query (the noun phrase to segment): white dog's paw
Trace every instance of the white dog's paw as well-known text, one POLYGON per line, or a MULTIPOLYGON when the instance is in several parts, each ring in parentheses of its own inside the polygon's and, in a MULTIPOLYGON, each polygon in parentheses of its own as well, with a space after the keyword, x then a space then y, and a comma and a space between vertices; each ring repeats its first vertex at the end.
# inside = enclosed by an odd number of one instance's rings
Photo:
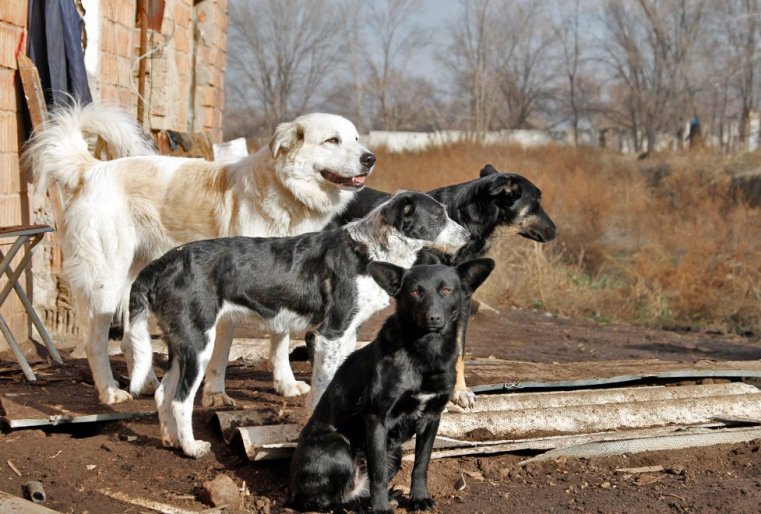
POLYGON ((210 450, 211 446, 210 442, 200 440, 196 440, 184 446, 183 447, 183 453, 189 457, 197 459, 202 457, 207 454, 210 450))
POLYGON ((235 407, 237 402, 233 399, 224 392, 220 392, 208 393, 204 392, 202 396, 202 405, 205 407, 235 407))
POLYGON ((467 390, 455 390, 451 396, 450 401, 455 404, 464 409, 472 409, 475 405, 475 395, 472 391, 465 389, 467 390))
POLYGON ((302 381, 295 381, 288 383, 283 383, 275 382, 274 387, 278 393, 286 397, 291 397, 300 396, 310 393, 310 385, 302 381))
POLYGON ((110 405, 130 401, 133 399, 132 395, 128 392, 117 387, 109 387, 104 391, 99 394, 99 401, 103 404, 110 405))

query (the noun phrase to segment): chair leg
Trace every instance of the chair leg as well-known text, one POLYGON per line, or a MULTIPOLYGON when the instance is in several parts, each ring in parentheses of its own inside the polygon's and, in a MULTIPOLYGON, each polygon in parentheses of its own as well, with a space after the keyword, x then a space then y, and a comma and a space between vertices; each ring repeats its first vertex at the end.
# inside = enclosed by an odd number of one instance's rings
POLYGON ((26 377, 30 381, 36 381, 36 377, 19 347, 4 318, 0 314, 0 330, 9 344, 26 377))

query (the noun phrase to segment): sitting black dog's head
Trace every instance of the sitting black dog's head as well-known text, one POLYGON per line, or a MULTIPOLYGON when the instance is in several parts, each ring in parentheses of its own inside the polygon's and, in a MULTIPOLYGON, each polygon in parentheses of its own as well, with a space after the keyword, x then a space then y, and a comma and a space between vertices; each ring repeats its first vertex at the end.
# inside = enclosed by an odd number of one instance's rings
POLYGON ((399 317, 407 327, 415 326, 423 332, 448 332, 454 329, 464 299, 470 297, 494 269, 495 263, 492 259, 484 258, 465 262, 455 267, 450 267, 442 264, 414 266, 408 270, 385 262, 373 262, 368 265, 368 271, 375 281, 391 296, 395 297, 397 305, 396 310, 399 317))
POLYGON ((556 226, 544 210, 541 204, 541 191, 531 182, 523 176, 512 173, 502 173, 495 169, 491 164, 487 164, 480 172, 480 178, 476 184, 480 193, 490 198, 491 201, 481 203, 477 208, 482 209, 487 209, 488 218, 496 221, 495 230, 497 236, 516 233, 524 237, 540 242, 547 242, 555 238, 557 234, 556 226))

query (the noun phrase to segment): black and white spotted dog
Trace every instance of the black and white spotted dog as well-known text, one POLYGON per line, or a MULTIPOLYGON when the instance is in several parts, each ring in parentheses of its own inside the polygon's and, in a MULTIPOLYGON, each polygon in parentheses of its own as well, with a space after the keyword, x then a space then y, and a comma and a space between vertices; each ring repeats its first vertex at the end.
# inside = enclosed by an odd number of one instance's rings
POLYGON ((464 298, 469 298, 495 267, 492 259, 476 259, 451 267, 440 264, 414 266, 408 270, 382 262, 370 263, 369 271, 378 284, 396 298, 396 313, 387 319, 373 342, 350 355, 340 367, 301 434, 291 462, 290 484, 291 494, 290 506, 300 510, 319 511, 361 508, 363 499, 369 495, 372 513, 389 512, 388 484, 400 467, 403 443, 415 435, 415 454, 408 510, 428 510, 435 504, 427 489, 427 474, 431 453, 441 414, 454 389, 456 377, 455 363, 458 355, 457 325, 464 298), (366 461, 369 489, 361 463, 362 455, 366 461))
POLYGON ((389 304, 389 296, 367 273, 367 264, 372 261, 384 261, 405 267, 411 266, 421 248, 432 245, 451 253, 467 243, 469 232, 448 217, 443 206, 424 193, 403 192, 395 195, 361 219, 337 229, 284 238, 226 238, 189 243, 170 251, 144 268, 132 286, 130 298, 130 341, 134 359, 130 388, 135 393, 140 391, 152 368, 152 351, 147 321, 149 311, 154 313, 169 346, 170 366, 155 394, 164 445, 181 448, 186 455, 198 458, 208 451, 210 443, 194 439, 191 422, 193 401, 214 347, 215 328, 219 318, 231 312, 255 313, 274 332, 298 331, 312 328, 317 335, 312 379, 311 406, 315 405, 341 363, 355 348, 357 327, 369 317, 389 304))

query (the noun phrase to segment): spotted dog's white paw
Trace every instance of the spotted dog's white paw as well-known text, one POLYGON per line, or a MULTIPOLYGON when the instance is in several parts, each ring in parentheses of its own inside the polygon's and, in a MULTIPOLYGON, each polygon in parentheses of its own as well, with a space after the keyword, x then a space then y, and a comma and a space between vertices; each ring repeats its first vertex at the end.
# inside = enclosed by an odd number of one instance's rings
POLYGON ((301 396, 309 393, 311 389, 309 384, 302 381, 294 381, 296 382, 282 383, 275 382, 274 385, 275 391, 286 397, 290 397, 301 396))
POLYGON ((184 446, 183 447, 183 453, 189 457, 197 459, 202 457, 207 454, 210 450, 211 446, 210 442, 200 440, 196 440, 184 446))

